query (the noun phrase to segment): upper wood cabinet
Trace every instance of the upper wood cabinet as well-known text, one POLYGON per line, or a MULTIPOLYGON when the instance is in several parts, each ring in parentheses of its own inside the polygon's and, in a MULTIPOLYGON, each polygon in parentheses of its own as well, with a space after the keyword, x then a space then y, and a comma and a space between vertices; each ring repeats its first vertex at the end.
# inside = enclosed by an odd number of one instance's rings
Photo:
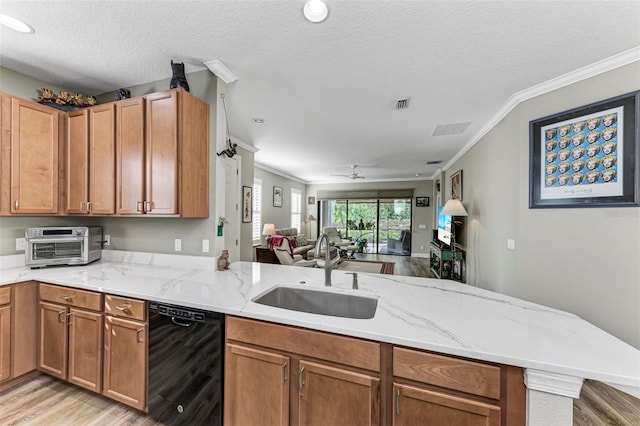
POLYGON ((60 148, 60 133, 63 128, 61 113, 49 107, 2 93, 1 112, 2 135, 0 157, 0 214, 57 214, 59 210, 59 171, 63 169, 59 167, 60 148))
POLYGON ((66 213, 71 214, 81 214, 110 215, 115 213, 115 105, 110 103, 68 113, 67 118, 67 163, 66 213))
POLYGON ((181 89, 175 89, 117 103, 116 126, 117 214, 178 215, 182 217, 208 217, 209 210, 209 105, 181 89))

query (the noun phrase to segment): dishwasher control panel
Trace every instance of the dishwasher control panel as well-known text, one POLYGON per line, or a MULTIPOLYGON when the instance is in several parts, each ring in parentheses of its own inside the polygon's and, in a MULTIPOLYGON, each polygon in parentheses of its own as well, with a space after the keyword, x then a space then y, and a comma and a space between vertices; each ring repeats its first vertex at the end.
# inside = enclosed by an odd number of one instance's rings
POLYGON ((162 315, 199 322, 205 322, 205 313, 199 311, 188 309, 182 307, 178 307, 151 302, 149 305, 149 312, 155 312, 162 315))

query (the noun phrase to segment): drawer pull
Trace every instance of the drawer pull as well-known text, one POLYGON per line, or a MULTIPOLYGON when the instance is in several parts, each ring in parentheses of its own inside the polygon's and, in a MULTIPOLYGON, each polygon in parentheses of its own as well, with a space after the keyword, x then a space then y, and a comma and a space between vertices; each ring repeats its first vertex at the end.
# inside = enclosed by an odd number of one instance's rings
POLYGON ((72 301, 72 296, 62 295, 58 296, 63 300, 69 302, 67 301, 72 301))
POLYGON ((143 341, 140 337, 142 332, 145 330, 142 328, 137 330, 136 331, 136 342, 138 343, 142 343, 143 341))
POLYGON ((120 311, 126 314, 131 314, 130 308, 131 306, 127 304, 123 304, 125 305, 117 305, 116 304, 115 309, 120 311))

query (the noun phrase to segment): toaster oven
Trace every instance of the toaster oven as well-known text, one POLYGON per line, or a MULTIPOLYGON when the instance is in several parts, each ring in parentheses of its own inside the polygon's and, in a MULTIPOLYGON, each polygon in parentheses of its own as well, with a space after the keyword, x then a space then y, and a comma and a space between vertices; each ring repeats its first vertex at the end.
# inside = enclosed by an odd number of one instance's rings
POLYGON ((36 268, 55 265, 84 265, 100 259, 102 252, 103 235, 101 227, 75 226, 71 227, 32 227, 25 230, 26 249, 25 254, 25 265, 32 268, 36 268))

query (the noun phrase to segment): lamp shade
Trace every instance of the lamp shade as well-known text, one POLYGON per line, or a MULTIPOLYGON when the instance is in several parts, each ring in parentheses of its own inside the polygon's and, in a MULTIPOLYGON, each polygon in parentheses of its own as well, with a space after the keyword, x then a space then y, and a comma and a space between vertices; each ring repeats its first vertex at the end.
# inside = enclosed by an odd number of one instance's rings
POLYGON ((274 235, 275 233, 275 225, 273 224, 265 224, 263 228, 262 233, 264 235, 274 235))
POLYGON ((468 216, 468 214, 462 203, 461 203, 459 199, 449 199, 444 206, 443 211, 442 209, 441 214, 451 216, 468 216))

